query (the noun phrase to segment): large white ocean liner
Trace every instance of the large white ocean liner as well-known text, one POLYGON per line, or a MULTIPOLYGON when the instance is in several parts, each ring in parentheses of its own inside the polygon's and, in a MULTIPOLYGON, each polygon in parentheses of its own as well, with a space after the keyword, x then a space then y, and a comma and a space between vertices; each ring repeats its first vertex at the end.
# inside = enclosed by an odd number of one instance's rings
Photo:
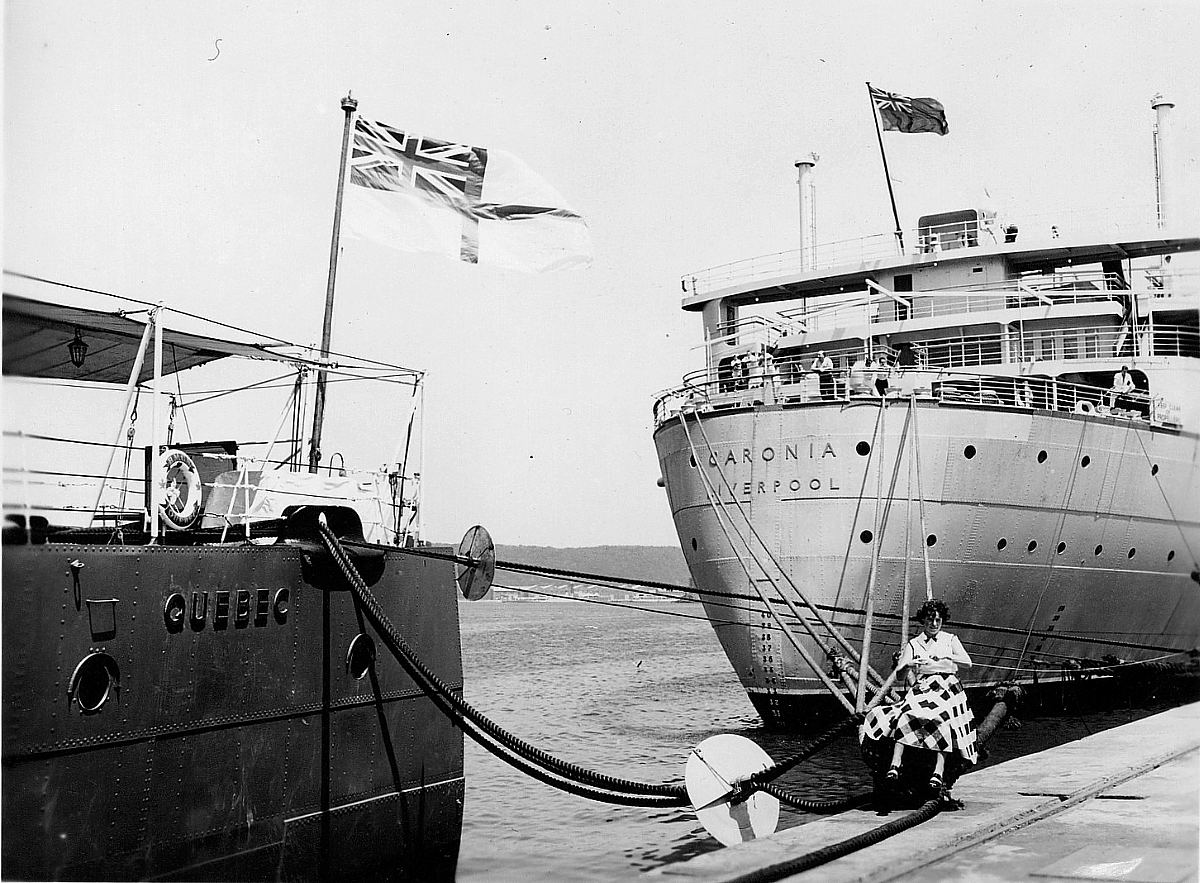
POLYGON ((820 246, 812 239, 812 156, 800 168, 801 249, 705 270, 684 278, 683 308, 702 314, 707 365, 656 399, 654 436, 668 501, 694 582, 724 650, 761 716, 773 725, 813 722, 831 703, 835 688, 851 703, 865 637, 870 668, 886 676, 912 610, 930 594, 950 604, 952 624, 976 663, 963 678, 967 687, 1052 679, 1118 660, 1176 660, 1200 643, 1200 276, 1181 267, 1200 244, 1194 230, 1180 229, 1167 173, 1171 103, 1155 98, 1158 202, 1144 211, 1062 212, 1043 218, 1005 218, 980 210, 923 216, 915 229, 820 246))

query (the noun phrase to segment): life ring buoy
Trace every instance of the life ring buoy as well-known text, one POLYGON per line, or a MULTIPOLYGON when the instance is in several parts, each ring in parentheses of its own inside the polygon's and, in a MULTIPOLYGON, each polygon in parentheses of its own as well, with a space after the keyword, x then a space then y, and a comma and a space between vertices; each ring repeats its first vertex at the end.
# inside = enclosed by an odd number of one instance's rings
POLYGON ((1095 405, 1090 401, 1086 400, 1076 401, 1074 408, 1075 413, 1088 415, 1095 413, 1095 405))
POLYGON ((165 526, 177 530, 184 530, 193 526, 200 516, 202 497, 202 485, 197 468, 188 454, 178 449, 168 449, 161 454, 160 463, 162 477, 163 501, 159 508, 160 516, 165 526))

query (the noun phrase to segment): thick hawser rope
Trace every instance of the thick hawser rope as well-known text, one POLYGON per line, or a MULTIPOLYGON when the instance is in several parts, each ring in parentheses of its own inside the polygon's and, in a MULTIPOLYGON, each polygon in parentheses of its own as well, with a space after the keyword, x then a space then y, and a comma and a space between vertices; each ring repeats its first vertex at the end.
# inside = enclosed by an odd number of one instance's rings
MULTIPOLYGON (((605 802, 625 805, 666 807, 691 805, 684 786, 676 784, 652 784, 626 780, 594 772, 554 757, 509 733, 481 714, 446 685, 408 646, 362 579, 348 554, 321 515, 318 524, 320 539, 352 589, 356 599, 398 661, 435 703, 472 738, 488 751, 545 783, 578 795, 605 802)), ((785 802, 815 812, 840 809, 866 799, 864 793, 833 800, 806 800, 768 783, 823 748, 841 734, 855 718, 848 718, 786 760, 756 774, 748 786, 739 791, 738 798, 743 799, 756 790, 766 790, 785 802)))
POLYGON ((625 792, 622 796, 640 805, 665 806, 680 806, 689 803, 682 785, 658 785, 619 779, 590 771, 554 757, 507 732, 485 717, 449 688, 417 655, 403 639, 357 571, 352 561, 321 514, 318 529, 322 542, 352 589, 355 597, 396 658, 429 696, 444 708, 448 705, 456 722, 465 721, 472 725, 463 729, 490 751, 489 743, 479 738, 478 730, 529 762, 550 768, 555 774, 582 784, 615 792, 625 792))

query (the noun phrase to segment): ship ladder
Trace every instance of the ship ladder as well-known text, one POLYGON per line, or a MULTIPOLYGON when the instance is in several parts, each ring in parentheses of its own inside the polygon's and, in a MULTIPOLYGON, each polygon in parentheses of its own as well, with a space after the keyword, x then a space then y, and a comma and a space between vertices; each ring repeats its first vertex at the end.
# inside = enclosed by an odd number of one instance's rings
MULTIPOLYGON (((746 559, 750 558, 799 623, 816 643, 828 652, 828 646, 780 586, 755 550, 754 540, 803 604, 854 662, 863 665, 861 658, 853 646, 796 585, 759 535, 719 464, 716 468, 739 514, 749 529, 749 538, 738 526, 726 502, 704 469, 698 470, 708 503, 717 517, 717 523, 735 555, 749 583, 777 625, 827 689, 853 714, 856 708, 813 659, 759 586, 746 559), (744 556, 730 533, 731 528, 748 555, 744 556)), ((678 414, 691 454, 698 464, 712 459, 713 449, 698 413, 695 420, 710 456, 702 458, 687 422, 687 410, 678 414)), ((874 685, 881 685, 884 679, 868 665, 864 668, 874 685)), ((839 670, 847 690, 854 693, 854 685, 844 670, 839 670)))
MULTIPOLYGON (((749 517, 745 512, 737 498, 733 488, 721 469, 718 463, 716 467, 722 479, 725 486, 743 518, 746 522, 755 538, 759 539, 759 543, 771 558, 772 562, 784 578, 805 604, 813 608, 821 622, 834 636, 848 653, 853 663, 859 664, 860 669, 860 681, 863 672, 862 657, 835 627, 822 617, 820 613, 799 590, 786 572, 771 555, 770 551, 758 536, 749 517)), ((915 413, 910 399, 910 406, 901 435, 901 440, 892 474, 888 495, 888 505, 882 508, 882 520, 876 519, 875 533, 878 537, 885 530, 890 512, 890 503, 894 496, 899 475, 900 455, 911 417, 915 429, 915 413)), ((891 686, 895 679, 897 673, 893 672, 880 688, 875 697, 870 703, 864 706, 861 700, 856 704, 856 711, 867 711, 876 704, 891 686)), ((872 443, 881 436, 882 412, 885 403, 881 398, 881 409, 876 421, 872 436, 872 443)), ((697 416, 697 422, 710 456, 713 450, 702 422, 697 416)), ((868 676, 878 685, 880 679, 877 673, 872 669, 867 669, 868 676)), ((848 688, 852 692, 857 694, 857 687, 843 672, 848 688)), ((694 456, 696 456, 695 447, 685 425, 684 427, 694 456)), ((877 516, 881 509, 879 498, 881 494, 877 490, 876 511, 877 516)), ((882 471, 884 467, 882 454, 879 459, 880 482, 882 479, 882 471)), ((872 578, 877 566, 877 558, 873 557, 872 564, 872 578)), ((928 558, 926 552, 926 582, 929 587, 928 566, 928 558)), ((717 507, 713 502, 713 495, 709 493, 709 500, 710 506, 717 507)), ((718 497, 718 501, 724 510, 724 501, 718 497)), ((846 554, 847 561, 850 553, 849 545, 846 554)), ((922 498, 922 525, 924 508, 922 498)), ((918 464, 918 488, 920 485, 918 464)), ((686 418, 681 413, 681 422, 686 418)), ((873 449, 872 456, 876 455, 873 449)), ((877 542, 876 549, 880 546, 877 542)), ((907 584, 905 590, 907 592, 907 584)))

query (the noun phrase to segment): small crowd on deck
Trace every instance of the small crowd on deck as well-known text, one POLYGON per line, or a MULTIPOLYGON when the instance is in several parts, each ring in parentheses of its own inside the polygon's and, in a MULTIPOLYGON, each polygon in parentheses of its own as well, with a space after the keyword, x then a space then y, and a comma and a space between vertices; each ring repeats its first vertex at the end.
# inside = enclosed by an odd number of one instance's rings
MULTIPOLYGON (((838 370, 833 359, 822 350, 809 357, 778 358, 774 347, 761 344, 722 363, 719 375, 721 392, 757 389, 770 383, 802 384, 811 377, 817 378, 819 399, 828 400, 863 396, 886 397, 899 391, 896 379, 898 372, 924 367, 920 347, 902 342, 893 354, 885 350, 878 354, 860 353, 848 369, 838 370)), ((973 389, 971 380, 950 380, 945 382, 942 392, 949 398, 977 398, 988 404, 1007 404, 1022 408, 1049 408, 1048 377, 1007 377, 998 375, 980 380, 978 390, 973 389)), ((1147 416, 1149 397, 1126 365, 1112 375, 1111 385, 1102 393, 1096 377, 1088 378, 1096 386, 1095 401, 1087 404, 1099 410, 1147 416)))

